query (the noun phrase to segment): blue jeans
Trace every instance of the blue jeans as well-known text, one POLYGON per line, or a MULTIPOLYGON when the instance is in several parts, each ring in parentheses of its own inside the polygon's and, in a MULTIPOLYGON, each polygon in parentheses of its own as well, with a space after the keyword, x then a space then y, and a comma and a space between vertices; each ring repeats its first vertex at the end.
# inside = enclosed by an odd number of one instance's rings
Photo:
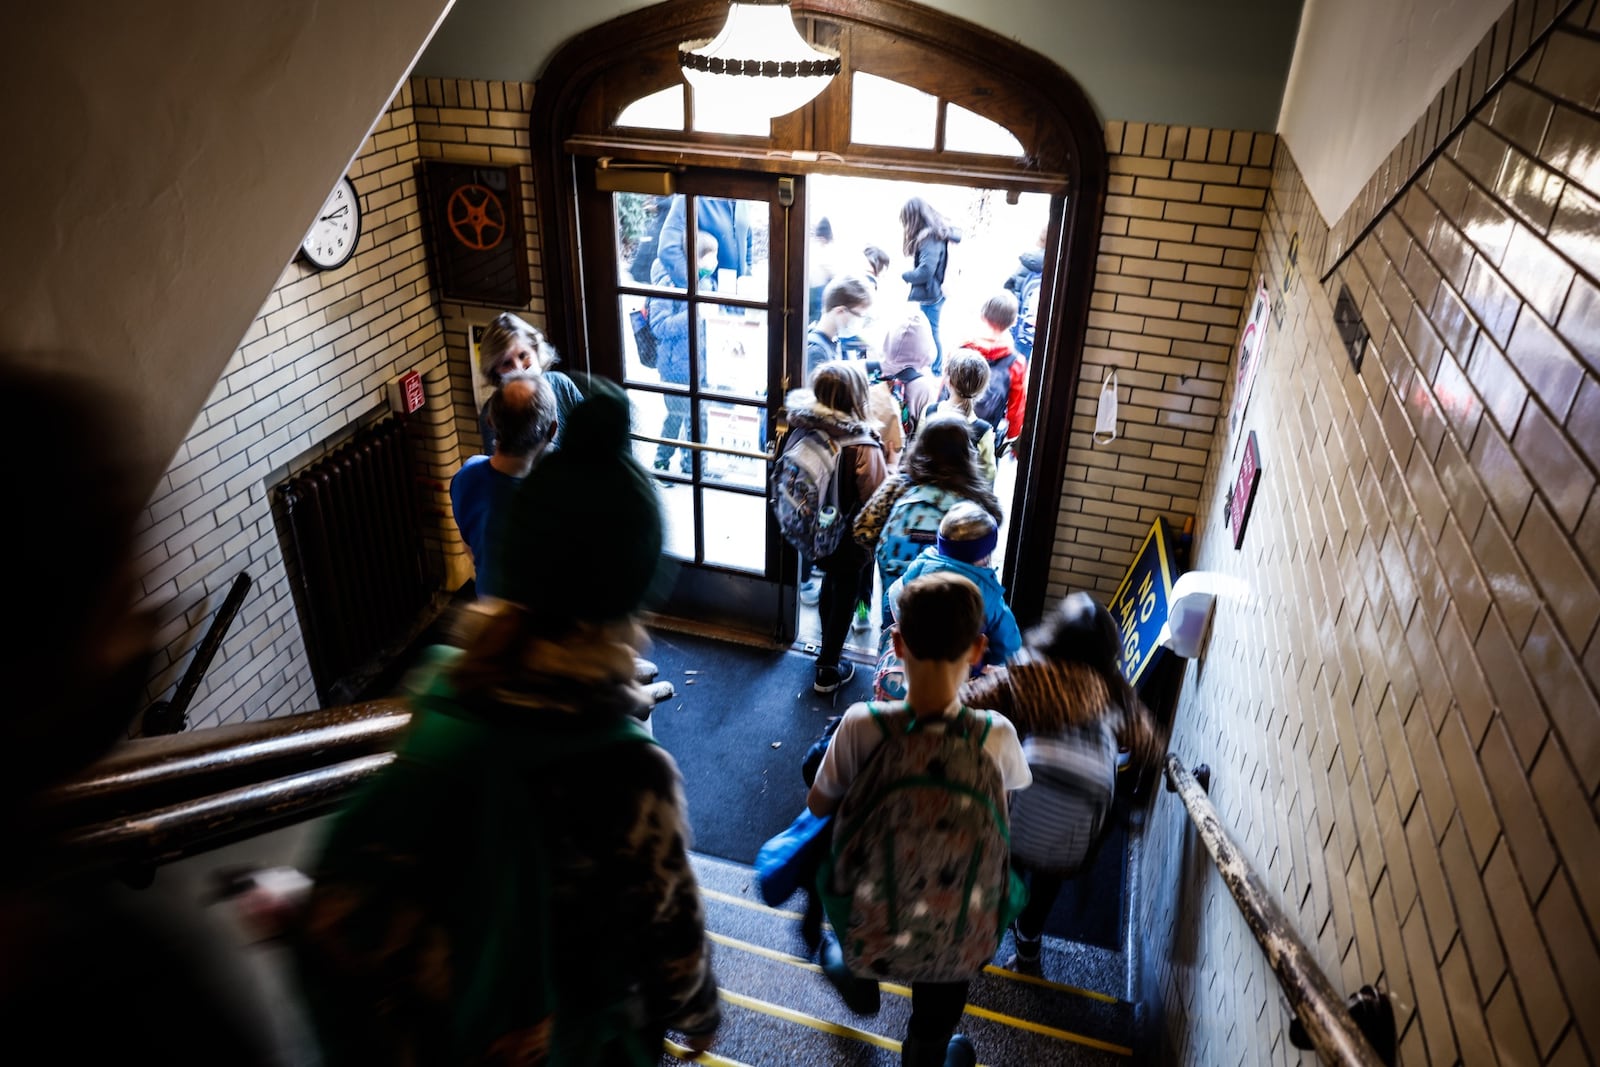
POLYGON ((935 344, 935 357, 930 369, 934 377, 938 377, 942 372, 942 344, 939 327, 940 317, 946 298, 942 295, 937 301, 919 305, 929 322, 935 344))

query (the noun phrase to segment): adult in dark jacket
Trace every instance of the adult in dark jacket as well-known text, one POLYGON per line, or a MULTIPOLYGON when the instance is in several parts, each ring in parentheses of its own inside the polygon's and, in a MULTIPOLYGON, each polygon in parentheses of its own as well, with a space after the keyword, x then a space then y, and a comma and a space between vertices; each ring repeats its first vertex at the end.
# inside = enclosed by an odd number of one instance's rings
MULTIPOLYGON (((752 273, 752 231, 746 203, 729 198, 697 197, 695 202, 697 231, 711 234, 717 242, 718 269, 731 269, 740 277, 752 273)), ((657 259, 671 279, 686 279, 688 275, 687 212, 685 196, 675 195, 658 236, 657 259)), ((674 282, 681 288, 683 281, 674 282)))
POLYGON ((1019 254, 1020 267, 1006 282, 1004 288, 1014 296, 1018 303, 1018 314, 1011 330, 1016 349, 1025 359, 1031 357, 1036 329, 1039 298, 1047 234, 1046 230, 1041 230, 1037 247, 1019 254))
MULTIPOLYGON (((689 306, 688 300, 653 297, 646 302, 647 317, 656 339, 658 355, 656 369, 661 382, 686 387, 690 381, 689 306)), ((691 398, 686 392, 669 392, 662 395, 666 413, 659 436, 668 442, 687 436, 692 442, 694 436, 689 429, 691 398)), ((697 237, 697 292, 716 291, 717 239, 708 231, 700 230, 697 237)), ((668 261, 672 257, 658 257, 652 268, 653 284, 684 290, 688 287, 686 279, 674 272, 668 261)), ((657 470, 668 471, 676 445, 659 444, 654 465, 657 470)), ((679 468, 686 475, 692 473, 693 449, 683 448, 679 468)), ((701 321, 702 381, 704 377, 703 350, 704 327, 701 321)))
POLYGON ((931 370, 936 377, 942 372, 942 342, 940 334, 940 317, 945 300, 943 285, 948 263, 948 245, 961 240, 961 236, 938 211, 920 197, 911 197, 902 207, 900 214, 904 235, 903 252, 913 260, 913 267, 901 275, 910 287, 907 299, 920 305, 932 329, 935 345, 935 357, 931 370))

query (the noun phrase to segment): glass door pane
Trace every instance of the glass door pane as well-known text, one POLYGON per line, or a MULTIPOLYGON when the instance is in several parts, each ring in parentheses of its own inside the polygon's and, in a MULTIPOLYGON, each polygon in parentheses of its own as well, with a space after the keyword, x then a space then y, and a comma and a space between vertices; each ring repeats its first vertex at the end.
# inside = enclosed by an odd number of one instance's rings
POLYGON ((793 595, 780 596, 781 543, 765 502, 776 404, 781 398, 785 326, 782 259, 790 213, 777 203, 777 178, 761 175, 683 174, 673 195, 596 191, 584 217, 609 225, 615 248, 614 267, 585 269, 593 297, 586 300, 596 369, 606 374, 605 337, 615 340, 615 369, 634 406, 634 455, 658 480, 667 528, 665 552, 683 565, 666 612, 753 629, 783 640, 793 632, 793 595))

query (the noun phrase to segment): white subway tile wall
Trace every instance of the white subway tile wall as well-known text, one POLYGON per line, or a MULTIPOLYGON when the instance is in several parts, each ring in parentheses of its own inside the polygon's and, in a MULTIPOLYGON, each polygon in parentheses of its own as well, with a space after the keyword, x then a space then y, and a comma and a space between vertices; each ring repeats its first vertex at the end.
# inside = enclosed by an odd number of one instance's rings
MULTIPOLYGON (((1242 549, 1222 526, 1221 500, 1237 466, 1224 426, 1205 470, 1195 566, 1238 580, 1219 602, 1205 662, 1189 666, 1171 747, 1186 763, 1212 766, 1212 800, 1322 966, 1345 993, 1374 980, 1395 994, 1403 1063, 1583 1063, 1599 1058, 1600 832, 1594 803, 1600 783, 1600 344, 1596 198, 1600 191, 1600 46, 1591 3, 1579 5, 1512 72, 1400 194, 1323 286, 1316 277, 1330 237, 1287 151, 1278 153, 1257 262, 1277 292, 1297 233, 1301 274, 1286 296, 1283 325, 1270 333, 1245 427, 1259 437, 1264 473, 1242 549), (1332 321, 1339 286, 1348 285, 1371 337, 1357 374, 1332 321)), ((1198 1064, 1291 1062, 1284 997, 1173 796, 1161 793, 1146 824, 1140 932, 1147 949, 1147 995, 1164 1021, 1165 1061, 1198 1064)))

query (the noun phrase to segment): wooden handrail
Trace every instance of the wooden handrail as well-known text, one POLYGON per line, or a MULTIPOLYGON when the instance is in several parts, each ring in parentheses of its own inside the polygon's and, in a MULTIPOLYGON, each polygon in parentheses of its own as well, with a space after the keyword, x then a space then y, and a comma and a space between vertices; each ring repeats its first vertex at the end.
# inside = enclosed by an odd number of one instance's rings
MULTIPOLYGON (((36 831, 56 843, 57 861, 78 870, 136 867, 141 869, 330 812, 366 779, 388 764, 412 717, 406 701, 386 699, 162 736, 130 739, 71 779, 41 794, 29 816, 36 831)), ((652 686, 657 704, 673 695, 669 682, 652 686)), ((639 679, 655 675, 652 666, 639 679)))
POLYGON ((202 796, 309 770, 392 749, 410 722, 410 710, 402 700, 381 700, 169 735, 129 740, 70 780, 56 786, 42 797, 42 813, 52 826, 81 826, 134 812, 155 810, 202 796))
POLYGON ((1245 855, 1232 842, 1204 788, 1174 754, 1167 755, 1166 770, 1169 787, 1179 795, 1241 913, 1276 974, 1281 987, 1324 1064, 1384 1067, 1384 1062, 1367 1041, 1339 995, 1308 950, 1269 888, 1263 883, 1245 855))

